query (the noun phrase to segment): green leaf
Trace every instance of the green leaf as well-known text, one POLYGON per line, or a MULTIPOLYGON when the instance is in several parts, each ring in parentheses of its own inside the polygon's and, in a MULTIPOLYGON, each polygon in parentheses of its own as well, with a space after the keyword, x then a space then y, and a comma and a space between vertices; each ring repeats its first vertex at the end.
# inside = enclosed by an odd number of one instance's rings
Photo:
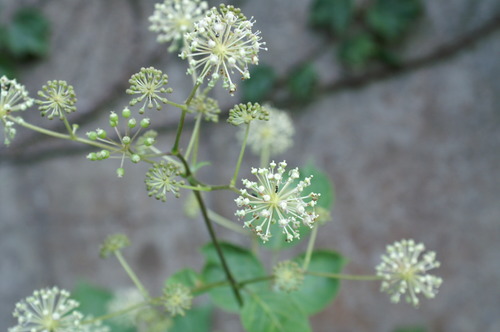
POLYGON ((211 321, 212 307, 210 306, 204 306, 202 307, 195 307, 187 311, 186 312, 185 316, 177 316, 173 318, 173 326, 167 330, 170 332, 211 332, 212 319, 211 321))
POLYGON ((354 8, 352 0, 315 0, 312 4, 310 10, 310 15, 309 19, 311 26, 341 35, 345 33, 352 19, 354 8))
POLYGON ((180 283, 187 287, 192 289, 201 285, 202 281, 201 275, 195 271, 191 269, 186 268, 179 271, 175 273, 166 280, 165 285, 176 284, 180 283))
POLYGON ((299 305, 290 299, 287 294, 268 291, 266 292, 256 292, 247 297, 241 313, 241 318, 242 324, 248 332, 306 332, 311 331, 308 319, 299 305))
POLYGON ((404 34, 422 13, 422 6, 420 0, 377 0, 372 7, 368 10, 366 19, 369 26, 375 33, 387 42, 394 42, 400 39, 404 34))
POLYGON ((276 80, 276 74, 273 68, 269 66, 264 65, 260 65, 252 70, 250 75, 250 79, 244 80, 242 84, 243 90, 243 102, 263 102, 272 90, 276 80))
POLYGON ((328 175, 318 169, 311 163, 301 170, 301 179, 313 175, 310 186, 304 189, 303 193, 306 195, 312 192, 321 194, 317 205, 325 209, 330 210, 332 209, 335 201, 335 194, 334 187, 328 175))
POLYGON ((76 286, 71 293, 71 297, 80 303, 78 310, 87 315, 93 315, 94 317, 102 315, 107 314, 107 303, 112 299, 113 295, 110 291, 83 281, 79 281, 76 286))
POLYGON ((301 66, 291 73, 288 82, 288 88, 292 99, 298 102, 304 103, 309 101, 312 99, 315 87, 317 86, 318 76, 315 68, 312 63, 306 63, 301 66))
POLYGON ((15 71, 15 66, 13 60, 5 54, 0 54, 0 77, 4 75, 11 79, 16 78, 15 71))
MULTIPOLYGON (((289 295, 302 309, 308 316, 322 311, 334 299, 338 292, 340 281, 336 279, 307 275, 306 273, 302 287, 298 290, 289 294, 289 295)), ((339 273, 345 263, 345 259, 338 253, 331 251, 319 250, 312 253, 311 259, 307 270, 310 271, 328 273, 339 273)), ((304 254, 294 260, 302 264, 304 258, 304 254)))
POLYGON ((13 55, 18 57, 35 56, 42 56, 48 53, 49 47, 49 23, 39 10, 32 8, 25 8, 20 10, 15 14, 12 22, 7 27, 6 37, 7 41, 7 47, 13 55))
POLYGON ((359 69, 365 67, 369 60, 375 57, 378 53, 378 46, 370 34, 362 33, 348 38, 342 42, 340 46, 338 51, 338 55, 341 61, 354 68, 359 69))
MULTIPOLYGON (((249 251, 243 248, 227 243, 221 243, 220 245, 225 257, 230 270, 237 282, 259 277, 265 276, 265 269, 255 256, 249 251)), ((202 274, 206 283, 217 282, 227 280, 214 245, 210 243, 201 248, 206 260, 206 264, 203 270, 202 274)), ((237 312, 239 307, 232 290, 229 286, 212 288, 209 293, 215 304, 228 311, 237 312)), ((267 282, 251 283, 244 287, 255 291, 269 288, 267 282)))

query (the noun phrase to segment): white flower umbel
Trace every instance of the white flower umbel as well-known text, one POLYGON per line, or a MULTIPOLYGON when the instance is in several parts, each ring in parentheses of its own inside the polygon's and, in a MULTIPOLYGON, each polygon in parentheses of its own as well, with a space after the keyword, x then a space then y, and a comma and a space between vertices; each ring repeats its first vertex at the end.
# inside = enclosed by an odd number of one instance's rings
POLYGON ((200 85, 205 78, 209 78, 209 86, 213 87, 218 79, 222 78, 224 87, 232 93, 236 90, 236 85, 231 78, 230 74, 240 73, 242 79, 248 79, 250 76, 248 68, 249 64, 258 64, 258 54, 261 49, 265 49, 265 43, 261 42, 260 31, 252 32, 254 22, 252 19, 248 20, 238 9, 231 6, 220 5, 220 9, 212 8, 203 19, 196 23, 194 31, 186 34, 185 38, 189 47, 179 55, 184 59, 189 58, 189 65, 188 74, 199 72, 198 81, 200 85))
POLYGON ((430 251, 425 253, 419 261, 419 256, 424 252, 425 248, 422 243, 417 244, 412 240, 403 240, 387 246, 387 253, 381 257, 382 261, 376 268, 377 275, 383 278, 380 290, 389 294, 392 302, 397 303, 400 301, 400 297, 404 295, 406 301, 418 308, 419 302, 417 295, 421 293, 428 298, 434 298, 438 288, 442 282, 441 278, 433 275, 427 274, 427 271, 439 267, 440 263, 435 260, 435 252, 430 251))
POLYGON ((312 228, 318 216, 314 210, 319 194, 313 193, 302 195, 303 190, 311 184, 311 176, 299 181, 299 168, 292 169, 288 174, 288 178, 284 177, 285 169, 287 165, 284 160, 277 165, 273 160, 268 168, 252 168, 252 174, 256 175, 258 182, 253 182, 246 179, 241 180, 247 189, 240 190, 241 195, 235 201, 240 209, 235 213, 238 218, 245 220, 244 227, 250 228, 265 242, 271 238, 271 225, 277 223, 281 228, 288 242, 300 237, 298 229, 301 223, 306 226, 312 228))
POLYGON ((9 332, 82 332, 84 329, 81 324, 83 316, 80 312, 73 310, 79 306, 79 303, 69 298, 69 292, 53 287, 34 291, 33 295, 17 303, 13 315, 18 321, 17 325, 9 329, 9 332))
MULTIPOLYGON (((116 291, 112 299, 108 302, 107 307, 108 313, 118 312, 138 304, 144 302, 144 297, 137 288, 124 288, 116 291)), ((123 327, 131 327, 135 326, 135 318, 138 313, 138 310, 134 310, 122 315, 113 318, 114 323, 115 322, 123 327)))
MULTIPOLYGON (((265 151, 266 152, 272 155, 282 153, 291 147, 293 143, 292 138, 295 131, 292 121, 289 115, 285 112, 269 106, 270 105, 264 105, 261 107, 269 112, 269 121, 257 121, 253 123, 248 135, 247 142, 253 152, 258 155, 265 151)), ((242 140, 244 136, 244 131, 241 131, 239 137, 242 140)))
POLYGON ((12 112, 23 111, 32 106, 34 102, 34 100, 28 96, 28 93, 24 86, 20 84, 14 79, 10 80, 5 76, 0 77, 0 120, 4 127, 5 144, 9 145, 14 138, 17 130, 13 126, 14 122, 8 120, 7 116, 12 112))
POLYGON ((177 50, 180 42, 183 40, 184 34, 194 29, 194 23, 200 20, 205 16, 208 6, 205 1, 195 0, 166 0, 162 3, 155 4, 155 10, 152 16, 148 17, 151 24, 149 29, 154 32, 158 33, 157 41, 160 43, 172 42, 172 44, 168 50, 173 51, 177 50))

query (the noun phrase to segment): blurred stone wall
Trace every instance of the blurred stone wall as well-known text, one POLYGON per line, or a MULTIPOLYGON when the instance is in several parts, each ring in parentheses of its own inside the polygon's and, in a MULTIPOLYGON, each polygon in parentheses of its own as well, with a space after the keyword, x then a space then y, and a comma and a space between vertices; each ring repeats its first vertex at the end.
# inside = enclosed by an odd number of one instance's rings
MULTIPOLYGON (((377 71, 350 84, 348 74, 332 61, 331 51, 316 61, 323 82, 335 82, 307 108, 293 114, 297 134, 294 148, 281 157, 291 165, 302 165, 311 160, 330 175, 336 186, 337 198, 332 220, 319 234, 317 247, 338 250, 350 259, 345 272, 370 274, 386 244, 402 238, 414 238, 436 252, 442 266, 437 273, 445 280, 437 299, 423 302, 420 309, 391 304, 375 283, 343 282, 338 299, 324 312, 311 319, 316 332, 390 331, 400 325, 423 325, 430 331, 457 332, 500 332, 500 171, 500 2, 496 0, 426 0, 424 16, 401 51, 406 65, 398 72, 377 71)), ((125 232, 134 242, 125 254, 146 284, 154 291, 159 291, 165 278, 181 267, 202 268, 202 259, 197 248, 209 240, 201 220, 188 220, 183 213, 183 199, 162 203, 146 197, 143 182, 145 167, 127 164, 127 177, 118 180, 114 175, 119 161, 88 162, 84 157, 88 151, 75 144, 51 140, 21 129, 11 148, 0 147, 0 330, 15 324, 11 314, 15 303, 37 288, 53 285, 70 288, 81 278, 106 287, 117 288, 131 284, 114 260, 104 262, 98 258, 99 243, 110 233, 125 232)), ((147 30, 147 17, 153 12, 153 0, 50 0, 40 1, 6 0, 2 14, 5 18, 16 8, 27 5, 39 6, 52 22, 51 56, 22 70, 22 81, 33 95, 47 79, 64 79, 74 85, 78 97, 80 132, 106 125, 108 110, 120 110, 126 103, 127 79, 143 65, 164 69, 176 89, 173 100, 183 100, 190 85, 183 62, 155 42, 155 36, 147 30)), ((322 38, 306 29, 309 1, 273 0, 237 1, 247 16, 254 16, 270 49, 260 59, 283 73, 322 46, 322 38)), ((203 172, 205 177, 220 183, 228 181, 239 148, 234 144, 235 128, 223 123, 205 127, 202 157, 215 162, 203 172)), ((234 212, 233 195, 206 195, 211 206, 230 218, 234 212)), ((219 313, 215 330, 233 332, 241 330, 237 316, 219 313)), ((152 115, 168 128, 177 120, 177 110, 152 115)), ((224 108, 238 101, 238 97, 229 97, 225 91, 215 91, 224 108)), ((223 238, 243 242, 240 236, 219 229, 223 238)), ((162 145, 168 149, 174 138, 169 130, 162 145)), ((26 115, 26 120, 42 123, 35 111, 26 115)), ((257 158, 248 155, 247 162, 256 164, 257 158)), ((47 125, 58 127, 56 119, 47 125)))

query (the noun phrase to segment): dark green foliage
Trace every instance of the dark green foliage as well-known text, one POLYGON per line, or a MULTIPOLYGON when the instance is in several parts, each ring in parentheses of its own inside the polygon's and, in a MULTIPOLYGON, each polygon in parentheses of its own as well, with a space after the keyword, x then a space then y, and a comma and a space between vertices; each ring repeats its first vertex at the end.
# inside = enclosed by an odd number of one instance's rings
POLYGON ((263 102, 272 90, 274 86, 276 79, 276 74, 273 68, 269 66, 263 65, 254 68, 250 74, 251 78, 247 80, 243 81, 242 85, 243 89, 243 102, 263 102))
POLYGON ((343 41, 339 47, 338 52, 338 56, 341 61, 351 67, 357 69, 364 68, 370 60, 374 58, 377 54, 379 50, 379 45, 375 41, 372 36, 366 33, 362 33, 348 38, 343 41))
POLYGON ((421 14, 422 10, 420 0, 376 0, 373 6, 367 11, 366 20, 369 26, 373 31, 378 36, 387 42, 394 42, 400 40, 404 34, 421 14))
POLYGON ((352 19, 354 11, 353 0, 315 0, 312 4, 310 10, 310 15, 309 19, 311 26, 337 35, 341 35, 345 33, 352 19))
POLYGON ((310 63, 306 63, 301 66, 292 72, 288 80, 288 88, 290 95, 291 99, 297 102, 301 103, 305 103, 309 101, 313 98, 315 89, 317 85, 318 81, 318 76, 314 64, 310 63))

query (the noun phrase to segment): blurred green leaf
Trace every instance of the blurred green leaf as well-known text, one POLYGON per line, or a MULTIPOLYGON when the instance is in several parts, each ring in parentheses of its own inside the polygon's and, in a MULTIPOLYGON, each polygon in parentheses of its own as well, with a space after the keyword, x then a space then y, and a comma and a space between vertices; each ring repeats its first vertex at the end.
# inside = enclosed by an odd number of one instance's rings
POLYGON ((387 42, 394 42, 400 39, 408 29, 416 20, 422 12, 421 0, 376 0, 374 4, 367 12, 367 22, 370 28, 379 36, 387 42))
POLYGON ((264 65, 253 68, 250 74, 250 79, 245 80, 242 82, 243 94, 243 102, 263 102, 272 90, 276 80, 277 75, 272 67, 264 65))
POLYGON ((291 301, 288 295, 284 293, 272 292, 268 290, 263 292, 253 292, 246 299, 241 314, 241 321, 246 330, 250 332, 307 332, 311 331, 308 319, 306 315, 295 301, 291 301))
POLYGON ((338 54, 341 61, 346 64, 353 68, 358 69, 364 68, 367 65, 368 61, 376 56, 378 52, 378 45, 370 35, 365 33, 361 33, 351 37, 343 41, 339 47, 338 54))
MULTIPOLYGON (((289 294, 290 297, 295 300, 307 315, 311 315, 320 312, 333 301, 338 292, 340 283, 338 279, 313 276, 306 274, 303 285, 296 291, 289 294)), ((309 264, 308 271, 328 273, 339 273, 345 263, 345 259, 337 252, 322 250, 312 252, 311 260, 309 264)), ((301 265, 304 259, 304 253, 295 259, 301 265)))
POLYGON ((94 317, 106 314, 107 312, 107 303, 113 298, 113 294, 108 290, 91 284, 86 282, 79 281, 76 286, 71 293, 71 297, 80 303, 78 310, 87 315, 93 315, 94 317))
POLYGON ((321 29, 341 35, 346 31, 352 19, 354 6, 352 0, 314 0, 311 6, 309 21, 312 26, 321 29))
MULTIPOLYGON (((225 256, 228 265, 234 278, 239 281, 260 277, 266 274, 265 270, 260 261, 248 250, 228 243, 221 243, 221 248, 225 256)), ((202 252, 207 260, 202 274, 206 283, 217 282, 227 280, 214 245, 210 243, 202 248, 202 252)), ((213 288, 209 293, 215 304, 228 311, 235 312, 239 311, 239 307, 232 290, 229 286, 213 288)), ((255 291, 268 289, 268 283, 264 282, 260 282, 247 285, 246 288, 255 291)), ((246 292, 242 292, 241 295, 246 295, 246 292)))
POLYGON ((210 332, 211 330, 212 321, 211 317, 212 311, 212 306, 204 306, 202 307, 195 307, 187 311, 186 312, 185 316, 177 316, 173 318, 173 326, 167 330, 169 332, 210 332))
POLYGON ((194 288, 201 285, 202 284, 201 277, 197 272, 191 269, 186 268, 179 271, 175 273, 166 280, 165 285, 176 284, 180 283, 189 288, 194 288))
POLYGON ((16 77, 15 70, 15 64, 13 60, 5 54, 4 53, 0 53, 0 77, 4 75, 11 79, 12 79, 16 77))
POLYGON ((20 10, 15 14, 12 22, 8 25, 6 34, 7 38, 7 45, 10 52, 16 57, 37 56, 42 56, 48 53, 49 47, 49 23, 39 10, 32 8, 25 8, 20 10))
POLYGON ((304 103, 309 101, 313 98, 314 91, 317 85, 318 77, 315 67, 312 63, 306 63, 301 66, 291 73, 288 82, 288 89, 291 95, 292 99, 298 102, 304 103))

